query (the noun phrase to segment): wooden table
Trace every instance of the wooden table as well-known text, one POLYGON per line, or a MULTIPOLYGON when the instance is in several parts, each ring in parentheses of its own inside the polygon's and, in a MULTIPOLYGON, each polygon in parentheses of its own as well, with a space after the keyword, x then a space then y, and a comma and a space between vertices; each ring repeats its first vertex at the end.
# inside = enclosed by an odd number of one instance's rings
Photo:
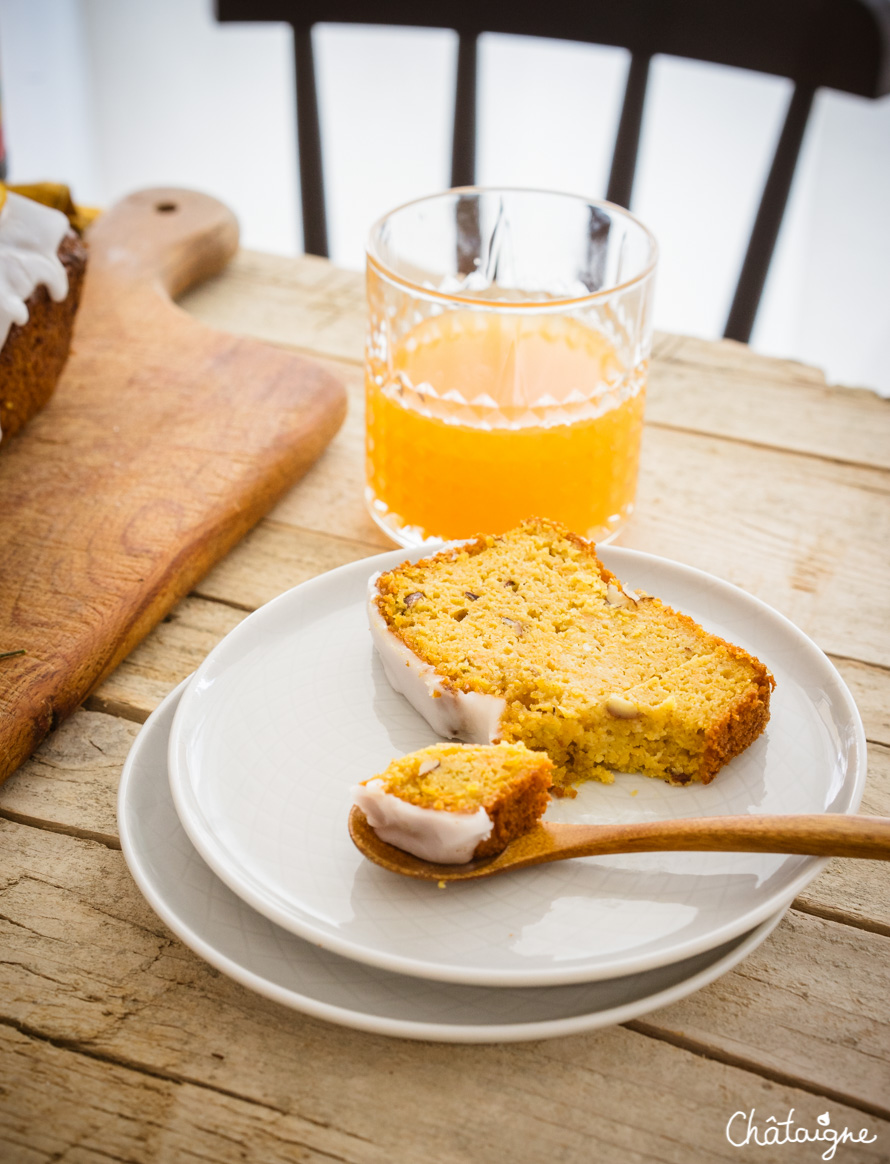
MULTIPOLYGON (((878 1139, 838 1146, 835 1161, 890 1160, 890 864, 836 861, 805 891, 767 942, 730 974, 684 1001, 620 1027, 557 1040, 498 1046, 455 1046, 393 1040, 326 1024, 260 998, 211 969, 170 934, 139 895, 120 854, 114 802, 121 766, 143 720, 245 614, 285 589, 326 570, 389 547, 361 503, 363 280, 321 261, 241 253, 223 276, 190 294, 183 306, 214 325, 319 355, 346 377, 353 401, 346 426, 312 472, 146 639, 75 715, 0 790, 2 849, 0 920, 0 1160, 13 1162, 205 1161, 329 1161, 452 1164, 459 1162, 816 1161, 826 1144, 733 1147, 724 1131, 733 1112, 754 1110, 762 1128, 770 1116, 816 1130, 818 1115, 829 1111, 831 1127, 878 1139)), ((890 816, 890 404, 867 392, 829 388, 817 370, 756 355, 740 345, 660 336, 655 345, 638 511, 621 542, 697 566, 736 583, 784 612, 827 651, 855 694, 869 738, 869 782, 862 810, 890 816)))

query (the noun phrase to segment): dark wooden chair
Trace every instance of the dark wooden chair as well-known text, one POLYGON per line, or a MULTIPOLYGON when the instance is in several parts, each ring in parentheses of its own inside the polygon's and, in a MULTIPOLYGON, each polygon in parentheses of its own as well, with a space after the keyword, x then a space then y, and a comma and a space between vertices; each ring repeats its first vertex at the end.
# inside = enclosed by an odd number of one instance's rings
POLYGON ((219 21, 273 21, 291 24, 295 34, 298 139, 305 251, 320 255, 328 254, 321 146, 311 34, 312 25, 322 22, 451 28, 459 34, 451 175, 452 186, 473 185, 475 174, 476 114, 476 45, 481 32, 529 35, 623 47, 631 52, 631 60, 606 195, 607 200, 630 206, 650 62, 656 53, 740 67, 791 79, 794 89, 757 214, 724 332, 727 337, 748 342, 781 224, 814 95, 821 86, 874 99, 890 92, 890 0, 536 0, 330 0, 216 0, 219 21))

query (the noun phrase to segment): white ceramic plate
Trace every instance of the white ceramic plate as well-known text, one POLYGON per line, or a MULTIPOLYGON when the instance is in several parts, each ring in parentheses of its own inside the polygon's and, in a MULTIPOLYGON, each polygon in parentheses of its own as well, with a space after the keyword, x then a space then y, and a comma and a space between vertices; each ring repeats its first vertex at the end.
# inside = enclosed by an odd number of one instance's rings
POLYGON ((169 790, 166 758, 168 734, 184 683, 150 718, 134 744, 124 768, 119 795, 119 825, 123 851, 136 883, 160 917, 186 945, 222 972, 262 995, 318 1018, 367 1031, 406 1038, 454 1042, 501 1042, 562 1036, 623 1022, 674 1002, 723 975, 763 942, 781 918, 781 911, 748 934, 676 964, 619 979, 557 987, 505 989, 436 983, 379 970, 332 954, 273 924, 232 893, 201 859, 181 827, 169 790))
MULTIPOLYGON (((823 866, 825 861, 799 856, 705 853, 638 854, 569 861, 442 889, 387 872, 366 862, 351 845, 346 828, 351 786, 385 767, 391 758, 433 742, 433 732, 386 680, 372 649, 365 613, 367 577, 404 559, 402 549, 341 568, 289 591, 245 619, 208 657, 183 695, 171 733, 169 759, 172 792, 183 826, 204 860, 243 900, 284 928, 339 954, 402 974, 487 986, 548 986, 635 974, 715 948, 778 912, 823 866)), ((605 547, 601 557, 625 582, 659 596, 762 658, 778 679, 769 730, 708 786, 676 787, 642 777, 622 776, 611 786, 586 784, 576 799, 554 802, 550 818, 585 821, 765 813, 855 811, 865 777, 865 742, 859 718, 847 688, 822 652, 785 618, 740 590, 696 570, 627 549, 605 547)))

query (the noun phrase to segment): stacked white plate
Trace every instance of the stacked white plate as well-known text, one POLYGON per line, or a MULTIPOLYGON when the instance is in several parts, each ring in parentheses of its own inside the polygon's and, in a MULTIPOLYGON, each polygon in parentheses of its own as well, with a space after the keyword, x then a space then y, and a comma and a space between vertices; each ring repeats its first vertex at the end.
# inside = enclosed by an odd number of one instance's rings
MULTIPOLYGON (((795 895, 823 868, 824 860, 797 856, 708 853, 652 853, 568 861, 445 888, 395 875, 366 862, 351 845, 346 826, 353 784, 382 770, 392 758, 435 741, 431 729, 388 684, 372 649, 365 612, 368 577, 405 559, 402 550, 340 568, 284 594, 241 623, 146 723, 124 768, 119 803, 121 842, 133 876, 156 911, 182 940, 216 967, 257 991, 304 1012, 357 1028, 405 1037, 472 1042, 532 1039, 587 1030, 628 1019, 676 1000, 723 974, 765 939, 795 895)), ((547 818, 584 822, 768 813, 855 812, 865 780, 865 735, 851 695, 825 655, 784 617, 730 585, 690 568, 623 548, 605 547, 600 556, 626 584, 658 595, 711 630, 763 659, 777 679, 768 731, 710 785, 678 788, 637 776, 619 775, 614 785, 584 784, 576 799, 552 802, 547 818)))

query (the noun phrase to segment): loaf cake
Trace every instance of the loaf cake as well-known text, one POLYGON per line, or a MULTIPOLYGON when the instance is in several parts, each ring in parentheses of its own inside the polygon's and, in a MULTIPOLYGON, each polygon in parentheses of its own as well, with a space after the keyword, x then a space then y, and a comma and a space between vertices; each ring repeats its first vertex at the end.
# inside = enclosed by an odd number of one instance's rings
POLYGON ((773 678, 758 659, 706 631, 653 596, 627 589, 598 559, 593 545, 553 522, 533 518, 503 536, 481 536, 470 543, 371 578, 369 608, 372 636, 389 680, 441 735, 474 742, 523 741, 529 749, 546 751, 554 764, 555 792, 589 778, 611 783, 615 770, 661 778, 673 784, 706 783, 760 735, 768 720, 773 678))
POLYGON ((442 864, 460 863, 501 852, 512 840, 533 828, 547 807, 553 765, 545 754, 531 752, 521 744, 470 745, 455 743, 439 743, 393 761, 383 773, 354 788, 354 800, 381 839, 426 860, 442 864))
POLYGON ((0 439, 13 435, 46 404, 55 387, 67 358, 86 265, 86 248, 62 212, 0 187, 0 372, 0 439))

